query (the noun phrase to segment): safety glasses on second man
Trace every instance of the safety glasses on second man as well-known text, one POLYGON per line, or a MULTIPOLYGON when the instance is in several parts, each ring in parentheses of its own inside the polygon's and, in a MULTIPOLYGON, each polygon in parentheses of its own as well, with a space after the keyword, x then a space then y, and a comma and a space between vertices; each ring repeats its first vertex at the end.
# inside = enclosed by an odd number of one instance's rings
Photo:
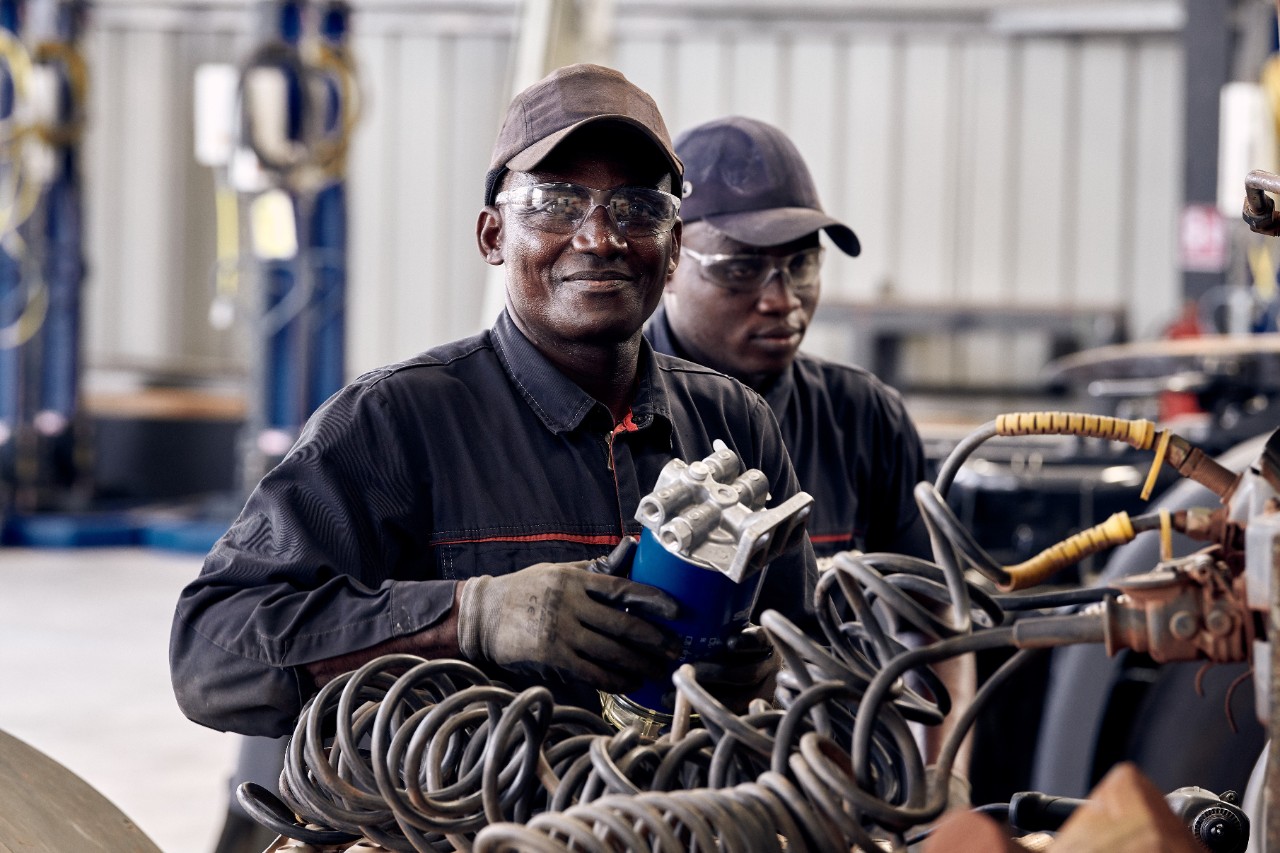
POLYGON ((597 205, 606 207, 622 233, 628 236, 647 236, 670 230, 677 218, 681 200, 672 194, 651 188, 626 186, 610 190, 601 190, 566 182, 554 182, 514 188, 499 193, 495 200, 498 205, 505 205, 533 227, 550 233, 573 234, 597 205))
POLYGON ((797 296, 806 296, 817 289, 824 249, 816 245, 787 255, 751 254, 703 254, 683 246, 681 251, 700 264, 703 276, 711 283, 739 294, 755 294, 760 292, 775 272, 782 274, 785 282, 797 296))

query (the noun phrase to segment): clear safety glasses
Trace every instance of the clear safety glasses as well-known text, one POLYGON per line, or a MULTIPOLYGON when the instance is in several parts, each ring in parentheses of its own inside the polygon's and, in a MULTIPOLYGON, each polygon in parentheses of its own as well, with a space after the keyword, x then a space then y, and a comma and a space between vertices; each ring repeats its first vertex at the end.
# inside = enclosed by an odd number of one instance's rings
POLYGON ((670 230, 676 221, 681 200, 672 194, 651 188, 626 186, 611 190, 601 190, 566 182, 538 184, 506 190, 497 194, 496 203, 504 206, 533 227, 550 233, 573 234, 597 205, 606 207, 622 233, 628 236, 647 236, 670 230))
POLYGON ((797 296, 807 296, 817 289, 824 248, 816 246, 783 256, 764 254, 704 254, 682 246, 682 252, 700 264, 703 277, 713 284, 739 294, 758 294, 776 271, 797 296))

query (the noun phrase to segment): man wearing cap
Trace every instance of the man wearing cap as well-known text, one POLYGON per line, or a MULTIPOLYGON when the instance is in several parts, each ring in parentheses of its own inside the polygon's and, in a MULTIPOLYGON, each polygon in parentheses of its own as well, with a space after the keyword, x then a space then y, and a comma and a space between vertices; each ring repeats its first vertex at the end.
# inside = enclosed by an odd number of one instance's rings
POLYGON ((843 252, 856 257, 861 247, 852 229, 823 212, 811 175, 794 144, 780 129, 761 121, 730 116, 697 126, 676 138, 676 150, 684 164, 682 262, 667 287, 664 304, 652 318, 647 333, 657 351, 688 358, 739 379, 765 396, 778 421, 802 487, 816 499, 807 528, 820 558, 847 550, 888 551, 929 558, 931 554, 927 533, 911 492, 924 473, 924 458, 920 438, 897 393, 863 369, 822 360, 798 351, 819 299, 822 254, 820 230, 843 252))
MULTIPOLYGON (((615 71, 583 64, 561 69, 516 96, 507 111, 487 177, 476 237, 484 260, 505 269, 506 307, 489 330, 362 376, 328 401, 310 420, 294 448, 262 481, 178 602, 170 644, 171 671, 179 705, 192 720, 219 729, 272 737, 291 731, 303 702, 326 680, 387 652, 468 659, 516 687, 546 683, 561 701, 593 705, 596 690, 623 691, 664 670, 677 651, 673 638, 650 620, 674 615, 677 603, 655 589, 587 568, 641 529, 633 514, 670 458, 702 459, 719 439, 769 480, 775 505, 797 492, 798 484, 772 415, 756 393, 713 371, 654 353, 641 333, 679 259, 681 166, 653 100, 615 71)), ((770 566, 760 598, 799 622, 809 618, 816 567, 808 540, 770 566)), ((766 646, 706 668, 707 683, 735 701, 759 693, 777 666, 766 646)))

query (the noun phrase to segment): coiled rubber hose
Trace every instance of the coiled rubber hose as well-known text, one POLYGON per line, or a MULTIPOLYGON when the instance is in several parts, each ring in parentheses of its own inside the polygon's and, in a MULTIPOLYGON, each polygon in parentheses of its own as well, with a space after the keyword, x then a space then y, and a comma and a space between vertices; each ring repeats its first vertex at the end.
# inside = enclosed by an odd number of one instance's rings
MULTIPOLYGON (((984 684, 953 728, 936 766, 927 770, 908 723, 938 724, 950 710, 950 697, 928 665, 976 649, 1015 645, 1017 625, 1049 614, 1033 605, 1007 610, 982 590, 928 562, 901 555, 848 553, 839 555, 817 585, 816 604, 825 642, 814 641, 777 612, 767 611, 760 620, 785 661, 774 705, 758 700, 744 716, 732 713, 699 685, 690 666, 676 672, 677 716, 671 732, 654 741, 643 740, 634 728, 616 732, 595 713, 555 704, 545 687, 513 692, 466 662, 386 655, 327 684, 305 707, 288 748, 280 789, 286 805, 310 827, 263 820, 286 836, 332 844, 336 838, 364 837, 392 850, 736 850, 844 851, 882 839, 901 850, 905 831, 935 818, 946 806, 954 754, 986 699, 1033 652, 1021 651, 984 684), (957 583, 963 591, 964 613, 943 618, 920 602, 949 602, 957 583), (906 628, 924 644, 910 651, 896 639, 906 628)), ((1062 603, 1055 597, 1044 600, 1045 609, 1062 603)))

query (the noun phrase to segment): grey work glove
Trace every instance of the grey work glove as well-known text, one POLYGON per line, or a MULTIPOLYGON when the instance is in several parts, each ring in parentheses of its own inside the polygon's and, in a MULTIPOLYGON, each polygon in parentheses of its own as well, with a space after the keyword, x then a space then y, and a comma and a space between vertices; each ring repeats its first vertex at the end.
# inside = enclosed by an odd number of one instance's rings
POLYGON ((647 679, 662 676, 679 654, 680 638, 648 621, 654 618, 674 619, 680 607, 674 599, 656 588, 588 570, 591 560, 567 563, 540 563, 504 576, 480 576, 466 581, 460 596, 458 631, 460 651, 471 661, 486 661, 505 669, 580 682, 610 693, 632 689, 647 679))
MULTIPOLYGON (((761 626, 753 624, 728 639, 724 649, 714 656, 693 664, 698 683, 733 712, 739 714, 746 713, 751 700, 758 698, 773 701, 778 671, 781 666, 781 656, 773 647, 766 633, 761 626)), ((675 693, 663 697, 674 707, 675 693)))
POLYGON ((588 562, 588 571, 624 578, 629 578, 635 552, 639 542, 634 536, 624 536, 611 553, 603 557, 596 558, 588 562))

